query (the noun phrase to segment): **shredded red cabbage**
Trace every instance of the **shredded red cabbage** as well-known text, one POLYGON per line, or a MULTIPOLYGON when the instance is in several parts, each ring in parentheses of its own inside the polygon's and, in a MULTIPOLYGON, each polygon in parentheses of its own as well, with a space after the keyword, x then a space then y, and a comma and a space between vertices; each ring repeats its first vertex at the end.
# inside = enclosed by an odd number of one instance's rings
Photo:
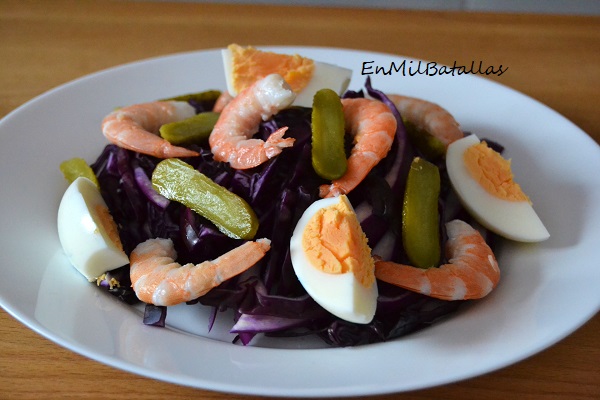
MULTIPOLYGON (((214 161, 209 148, 191 145, 201 156, 183 159, 216 182, 245 199, 259 216, 260 225, 257 237, 270 237, 272 248, 257 266, 258 275, 247 278, 233 278, 188 304, 214 307, 215 312, 208 323, 211 327, 218 312, 230 309, 235 310, 236 320, 231 330, 243 344, 248 344, 256 334, 280 337, 316 334, 332 346, 352 346, 383 341, 402 336, 434 323, 457 309, 464 302, 439 300, 383 283, 378 283, 380 292, 376 316, 371 323, 364 325, 343 321, 324 310, 306 292, 296 277, 290 260, 289 239, 298 220, 309 205, 318 199, 319 185, 328 183, 316 175, 311 164, 311 109, 292 107, 277 114, 270 120, 261 124, 258 136, 265 138, 279 127, 288 126, 287 135, 296 138, 294 146, 286 149, 277 157, 251 170, 233 170, 227 164, 214 161)), ((128 255, 140 243, 150 238, 160 237, 173 239, 180 263, 196 263, 215 258, 242 243, 224 235, 210 222, 181 204, 157 197, 148 180, 159 159, 129 151, 109 144, 92 166, 98 178, 103 196, 118 226, 124 249, 128 255)), ((415 152, 409 141, 401 118, 396 108, 383 92, 373 89, 368 79, 365 86, 368 95, 387 104, 398 120, 396 139, 389 154, 349 196, 354 208, 365 210, 360 222, 373 249, 385 235, 393 235, 394 243, 391 253, 396 262, 405 262, 399 228, 401 214, 396 205, 401 204, 408 168, 415 152)), ((442 215, 448 211, 453 217, 465 212, 451 200, 452 193, 445 177, 440 203, 442 215)), ((148 306, 144 319, 147 324, 163 326, 167 309, 148 306)), ((132 289, 121 285, 118 296, 131 301, 132 289)), ((363 92, 349 92, 342 97, 364 97, 363 92)), ((438 162, 443 177, 446 172, 443 164, 438 162)), ((201 110, 211 109, 208 103, 201 110)), ((128 277, 122 277, 128 286, 128 277)))
POLYGON ((167 311, 167 307, 163 306, 157 306, 150 304, 146 304, 143 319, 143 323, 147 325, 163 327, 165 326, 166 315, 167 311))

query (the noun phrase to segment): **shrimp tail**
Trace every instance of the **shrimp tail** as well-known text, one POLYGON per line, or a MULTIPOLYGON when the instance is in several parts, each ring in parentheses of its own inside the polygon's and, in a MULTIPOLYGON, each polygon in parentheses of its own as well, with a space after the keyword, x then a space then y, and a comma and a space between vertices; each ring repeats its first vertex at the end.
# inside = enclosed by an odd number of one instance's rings
POLYGON ((264 146, 266 155, 269 159, 274 157, 281 153, 283 148, 292 147, 295 141, 295 138, 283 138, 283 136, 288 129, 288 127, 282 127, 276 131, 271 134, 267 139, 264 146))
POLYGON ((478 299, 487 296, 498 284, 500 277, 500 272, 494 254, 479 232, 463 221, 455 220, 447 223, 448 239, 446 250, 449 263, 436 267, 425 269, 387 261, 377 260, 375 264, 375 275, 379 280, 416 292, 432 297, 444 300, 459 300, 478 299))

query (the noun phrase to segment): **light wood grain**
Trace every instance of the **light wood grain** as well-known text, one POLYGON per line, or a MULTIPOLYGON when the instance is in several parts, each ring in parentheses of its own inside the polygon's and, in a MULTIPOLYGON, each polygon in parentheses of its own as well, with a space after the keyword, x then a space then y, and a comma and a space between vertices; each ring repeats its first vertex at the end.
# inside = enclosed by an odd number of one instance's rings
MULTIPOLYGON (((448 64, 484 60, 488 64, 509 66, 508 72, 492 79, 527 94, 561 113, 600 143, 600 114, 598 110, 598 91, 600 87, 600 18, 462 13, 287 7, 142 2, 70 1, 0 1, 0 117, 47 90, 86 74, 136 60, 178 52, 221 47, 233 42, 257 45, 309 45, 359 49, 399 54, 448 64)), ((89 399, 122 396, 131 399, 233 399, 231 395, 177 386, 132 375, 98 363, 64 349, 28 329, 2 310, 0 316, 0 399, 66 398, 89 399)), ((410 393, 380 396, 381 399, 600 399, 600 318, 597 314, 590 322, 556 345, 517 364, 484 376, 445 386, 410 393)), ((252 396, 236 398, 259 399, 252 396)))

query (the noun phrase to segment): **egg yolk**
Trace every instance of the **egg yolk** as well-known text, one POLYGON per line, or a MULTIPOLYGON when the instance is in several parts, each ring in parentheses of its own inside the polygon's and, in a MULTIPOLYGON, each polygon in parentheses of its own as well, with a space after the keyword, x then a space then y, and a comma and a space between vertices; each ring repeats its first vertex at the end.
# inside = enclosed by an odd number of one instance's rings
POLYGON ((496 197, 504 200, 518 202, 526 201, 529 202, 529 199, 522 190, 520 186, 514 181, 509 160, 504 159, 499 153, 488 147, 486 143, 482 141, 478 144, 469 147, 464 154, 464 162, 470 174, 487 192, 496 197))
POLYGON ((232 56, 232 66, 233 86, 235 90, 239 92, 252 84, 257 80, 266 76, 272 73, 276 73, 282 76, 296 94, 300 92, 308 85, 312 78, 315 66, 313 60, 297 55, 287 55, 270 52, 261 51, 251 46, 243 47, 235 44, 227 46, 232 56))
POLYGON ((334 205, 323 208, 316 212, 309 221, 303 233, 302 243, 304 252, 313 266, 324 272, 334 274, 353 273, 357 280, 365 287, 369 287, 375 282, 374 269, 374 263, 366 236, 362 230, 358 220, 346 196, 340 196, 340 202, 334 205))
POLYGON ((123 250, 122 244, 119 235, 117 226, 108 209, 109 208, 99 205, 95 206, 96 215, 99 217, 100 221, 97 221, 107 235, 110 240, 119 250, 123 250))

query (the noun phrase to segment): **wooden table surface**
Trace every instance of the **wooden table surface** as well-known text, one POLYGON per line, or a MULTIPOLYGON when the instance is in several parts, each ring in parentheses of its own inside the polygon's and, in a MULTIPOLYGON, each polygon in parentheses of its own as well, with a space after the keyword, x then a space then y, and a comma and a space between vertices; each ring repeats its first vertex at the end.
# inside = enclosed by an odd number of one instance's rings
MULTIPOLYGON (((0 0, 0 117, 47 90, 86 74, 136 60, 178 52, 221 47, 233 42, 257 45, 307 45, 341 47, 393 53, 450 64, 456 61, 485 60, 486 64, 510 66, 508 73, 490 78, 533 97, 559 112, 600 142, 600 115, 598 108, 600 81, 600 17, 589 17, 345 9, 302 7, 270 7, 254 5, 210 5, 160 2, 44 1, 0 0)), ((0 399, 49 398, 111 398, 116 396, 131 399, 226 399, 231 395, 178 386, 124 373, 66 350, 28 329, 2 310, 0 314, 0 399)), ((483 376, 452 384, 409 393, 384 395, 381 399, 579 399, 600 399, 600 316, 596 315, 592 320, 556 345, 517 364, 483 376)))

